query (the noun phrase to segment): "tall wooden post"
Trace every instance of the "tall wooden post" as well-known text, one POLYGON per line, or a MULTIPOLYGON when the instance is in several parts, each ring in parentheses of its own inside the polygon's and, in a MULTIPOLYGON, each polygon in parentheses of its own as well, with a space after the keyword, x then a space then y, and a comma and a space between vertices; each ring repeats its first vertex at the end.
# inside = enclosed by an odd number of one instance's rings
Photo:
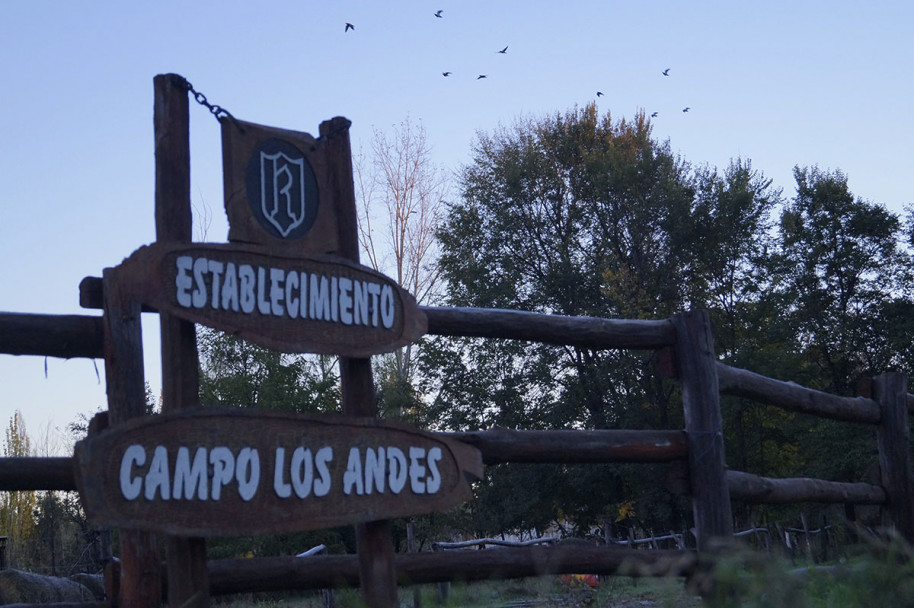
POLYGON ((909 542, 914 542, 914 473, 910 449, 910 434, 906 403, 908 382, 907 376, 899 373, 885 373, 873 379, 874 396, 880 407, 882 418, 877 428, 877 438, 881 476, 881 482, 887 497, 885 512, 887 524, 895 528, 899 534, 909 542))
POLYGON ((682 389, 686 431, 688 438, 690 479, 694 518, 699 552, 709 549, 713 538, 731 539, 733 534, 731 505, 727 483, 719 389, 710 317, 706 310, 696 310, 674 315, 673 322, 677 332, 675 349, 678 375, 682 389))
MULTIPOLYGON (((154 113, 155 147, 155 205, 156 237, 158 241, 192 242, 192 223, 190 187, 189 105, 187 84, 183 77, 173 74, 155 76, 154 83, 155 96, 154 113)), ((160 313, 162 366, 162 408, 165 413, 197 405, 199 393, 198 356, 194 324, 160 313)), ((206 547, 204 538, 167 537, 165 541, 168 582, 168 602, 170 606, 188 608, 209 606, 209 584, 206 563, 206 547)))
MULTIPOLYGON (((326 138, 328 164, 331 168, 330 180, 332 190, 341 203, 337 206, 340 249, 338 255, 359 263, 358 221, 356 212, 349 135, 350 122, 344 118, 338 117, 321 123, 319 131, 321 138, 326 138)), ((388 519, 356 525, 356 536, 359 561, 361 594, 366 605, 375 608, 394 608, 399 605, 398 601, 391 525, 388 519)), ((370 358, 340 357, 341 399, 344 414, 361 417, 373 417, 377 415, 376 400, 370 358)))
MULTIPOLYGON (((106 386, 110 425, 115 426, 135 417, 143 416, 145 412, 145 389, 140 311, 140 304, 123 295, 117 281, 117 272, 113 269, 105 269, 103 276, 104 294, 103 315, 106 386)), ((120 555, 120 582, 106 581, 118 590, 118 597, 110 599, 114 605, 150 608, 161 605, 161 565, 156 536, 148 532, 122 529, 119 533, 120 555)), ((116 577, 118 568, 105 569, 116 577)))

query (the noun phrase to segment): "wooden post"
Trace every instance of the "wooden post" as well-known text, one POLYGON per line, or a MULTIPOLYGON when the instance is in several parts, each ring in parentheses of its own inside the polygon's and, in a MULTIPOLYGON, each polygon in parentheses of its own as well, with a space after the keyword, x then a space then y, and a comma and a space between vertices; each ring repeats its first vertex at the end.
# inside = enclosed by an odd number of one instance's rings
MULTIPOLYGON (((349 134, 350 122, 344 118, 338 117, 321 123, 319 129, 320 137, 326 140, 328 164, 330 168, 330 186, 337 203, 340 250, 337 255, 359 263, 358 219, 356 211, 349 134)), ((358 524, 355 529, 359 562, 361 596, 365 604, 374 608, 395 608, 400 605, 398 601, 391 522, 386 520, 358 524)), ((339 357, 342 413, 350 416, 373 417, 377 415, 376 400, 370 358, 339 357)))
POLYGON ((908 380, 906 375, 898 373, 886 373, 874 378, 873 386, 876 400, 880 407, 882 418, 877 428, 877 437, 881 475, 881 482, 887 497, 887 503, 884 511, 888 525, 895 528, 900 535, 909 542, 914 542, 914 475, 910 450, 910 432, 906 405, 908 380))
POLYGON ((688 436, 690 479, 694 518, 699 552, 709 550, 713 538, 730 540, 733 534, 731 506, 727 481, 716 361, 709 313, 704 310, 696 310, 674 315, 673 320, 677 335, 675 349, 678 375, 682 389, 686 431, 688 436))
MULTIPOLYGON (((123 296, 118 284, 116 272, 112 269, 105 269, 103 275, 104 295, 103 316, 106 389, 109 413, 109 423, 113 426, 145 414, 145 388, 140 311, 140 304, 123 296)), ((121 529, 119 534, 120 546, 120 569, 106 570, 107 578, 106 584, 119 591, 117 596, 111 598, 113 603, 120 606, 155 607, 161 605, 161 569, 156 537, 148 532, 121 529), (113 576, 120 576, 120 583, 109 579, 113 576)))
MULTIPOLYGON (((154 115, 156 176, 155 197, 156 236, 158 241, 192 242, 192 223, 190 187, 189 107, 187 83, 180 75, 167 74, 154 77, 155 98, 154 115)), ((194 324, 160 313, 162 372, 162 408, 165 413, 197 405, 199 393, 198 356, 194 324)), ((209 607, 209 587, 205 539, 170 537, 165 540, 168 583, 168 602, 171 607, 209 607)))

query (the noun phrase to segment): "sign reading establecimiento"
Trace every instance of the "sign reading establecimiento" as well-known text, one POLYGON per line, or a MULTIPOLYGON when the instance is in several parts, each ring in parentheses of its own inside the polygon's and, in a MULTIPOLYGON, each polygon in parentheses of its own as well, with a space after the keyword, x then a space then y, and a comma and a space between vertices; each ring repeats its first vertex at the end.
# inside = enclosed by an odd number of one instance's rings
POLYGON ((479 478, 482 473, 481 455, 475 448, 401 425, 371 420, 305 416, 238 409, 200 408, 196 410, 141 419, 91 437, 76 445, 77 481, 89 519, 111 526, 154 530, 170 534, 210 536, 261 534, 305 530, 436 511, 471 498, 467 476, 479 478))
POLYGON ((365 356, 391 351, 421 337, 426 332, 426 320, 412 297, 389 278, 368 268, 337 257, 323 256, 301 258, 267 255, 255 246, 199 244, 156 244, 139 249, 118 267, 119 279, 133 297, 164 312, 234 334, 266 347, 287 352, 309 352, 350 356, 365 356))

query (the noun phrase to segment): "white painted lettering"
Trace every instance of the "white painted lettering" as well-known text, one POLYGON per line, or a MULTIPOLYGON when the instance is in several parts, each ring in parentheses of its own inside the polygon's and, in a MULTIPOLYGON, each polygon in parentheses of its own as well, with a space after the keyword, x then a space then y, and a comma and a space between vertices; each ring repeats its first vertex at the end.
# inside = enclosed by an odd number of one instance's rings
POLYGON ((364 489, 361 458, 358 447, 351 447, 346 469, 343 479, 343 491, 345 495, 351 495, 354 488, 357 495, 364 495, 364 489))
POLYGON ((325 276, 312 274, 310 278, 309 318, 319 320, 331 320, 330 311, 329 282, 325 276))
POLYGON ((330 446, 326 446, 319 449, 315 455, 315 466, 320 476, 320 480, 315 480, 313 487, 315 497, 321 497, 327 495, 331 488, 331 479, 328 464, 333 458, 333 450, 330 446))
POLYGON ((153 457, 148 471, 145 478, 145 488, 144 497, 150 501, 154 499, 157 489, 162 500, 169 500, 171 496, 167 452, 165 446, 157 446, 154 451, 153 457))
POLYGON ((193 498, 195 489, 198 500, 207 500, 207 459, 206 448, 202 447, 197 448, 192 465, 190 460, 189 449, 183 446, 178 449, 175 465, 173 492, 173 498, 189 500, 193 498))
POLYGON ((240 303, 242 312, 248 314, 253 312, 256 304, 255 289, 256 280, 254 270, 250 265, 244 264, 240 266, 238 271, 240 280, 240 303))
POLYGON ((352 287, 353 281, 346 277, 339 277, 339 318, 342 323, 350 326, 353 322, 352 306, 353 302, 352 297, 352 287))
POLYGON ((208 267, 209 272, 213 275, 212 284, 212 289, 211 308, 218 310, 219 308, 220 289, 221 277, 224 270, 224 264, 217 260, 209 260, 208 267))
POLYGON ((299 305, 299 299, 295 292, 299 289, 299 273, 295 271, 289 271, 285 278, 285 293, 286 309, 290 318, 295 319, 298 317, 299 305))
POLYGON ((312 485, 314 481, 314 469, 311 450, 300 446, 294 450, 290 467, 290 476, 295 493, 298 498, 305 498, 311 493, 312 485))
POLYGON ((146 459, 146 454, 145 450, 141 445, 133 444, 128 447, 125 451, 121 461, 120 472, 119 476, 121 493, 126 500, 131 501, 137 499, 140 495, 142 491, 142 477, 132 477, 132 470, 134 466, 141 466, 145 465, 146 459))
POLYGON ((256 493, 260 479, 260 468, 259 455, 257 449, 246 447, 241 449, 236 460, 236 464, 235 471, 238 484, 238 491, 242 499, 246 502, 251 500, 256 493))
POLYGON ((360 281, 354 281, 353 298, 353 323, 359 325, 369 325, 369 296, 367 284, 360 281))
POLYGON ((384 447, 380 447, 375 450, 371 448, 366 448, 365 461, 365 493, 371 495, 375 486, 378 492, 383 493, 385 489, 386 462, 385 451, 384 447))
POLYGON ((237 312, 239 311, 239 300, 238 281, 236 271, 235 263, 228 262, 226 266, 225 273, 225 277, 222 289, 222 309, 237 312))
POLYGON ((440 490, 442 481, 438 465, 442 458, 442 449, 436 446, 428 450, 427 463, 431 476, 425 479, 427 493, 434 494, 440 490))
POLYGON ((408 472, 407 465, 407 460, 402 450, 396 447, 388 446, 387 451, 388 466, 389 470, 388 475, 388 488, 395 494, 399 494, 406 485, 408 472))
POLYGON ((379 296, 381 291, 381 287, 378 283, 368 283, 368 289, 370 297, 369 309, 371 313, 371 326, 378 327, 379 307, 379 296))
POLYGON ((285 313, 283 305, 283 298, 284 292, 283 287, 283 283, 285 279, 285 273, 282 269, 276 268, 270 268, 270 302, 272 315, 277 316, 283 316, 285 313))
POLYGON ((285 449, 282 447, 277 447, 275 452, 274 471, 274 484, 273 482, 274 492, 281 498, 288 498, 292 492, 292 488, 290 484, 284 481, 285 463, 285 449))
POLYGON ((207 297, 207 292, 205 279, 204 275, 208 272, 208 260, 205 258, 199 258, 194 261, 193 270, 195 284, 195 288, 192 294, 193 308, 202 308, 206 305, 207 297))
POLYGON ((222 446, 218 446, 210 449, 209 461, 213 468, 212 473, 212 485, 210 494, 213 500, 220 500, 222 487, 228 485, 232 480, 234 476, 235 460, 233 453, 229 448, 222 446))
POLYGON ((386 329, 392 329, 395 315, 395 307, 393 290, 390 285, 384 284, 381 290, 380 297, 380 306, 382 326, 386 329))
POLYGON ((186 308, 192 306, 192 299, 188 290, 193 286, 193 281, 189 274, 193 264, 193 258, 190 256, 178 256, 176 259, 176 269, 177 271, 175 280, 176 290, 176 298, 179 305, 186 308))
POLYGON ((258 267, 257 272, 258 279, 257 284, 257 303, 258 311, 263 315, 270 315, 270 304, 266 297, 266 269, 262 267, 258 267))
POLYGON ((414 447, 410 447, 408 451, 410 460, 409 468, 410 488, 414 494, 424 494, 426 491, 424 478, 426 473, 426 468, 421 462, 425 457, 425 449, 414 447))

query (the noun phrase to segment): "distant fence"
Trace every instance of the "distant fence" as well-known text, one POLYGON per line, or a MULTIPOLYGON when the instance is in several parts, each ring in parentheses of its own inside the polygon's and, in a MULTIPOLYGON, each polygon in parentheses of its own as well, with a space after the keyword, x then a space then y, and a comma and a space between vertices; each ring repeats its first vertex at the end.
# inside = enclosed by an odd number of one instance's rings
MULTIPOLYGON (((889 373, 872 379, 872 397, 839 397, 720 364, 715 358, 708 313, 699 310, 679 314, 669 320, 645 321, 564 317, 532 313, 482 309, 425 307, 430 334, 527 340, 597 349, 625 348, 658 350, 665 354, 682 388, 686 428, 682 430, 571 430, 538 431, 498 429, 446 434, 480 449, 485 463, 655 463, 687 461, 699 553, 714 537, 732 537, 731 500, 775 504, 807 501, 881 505, 888 524, 909 540, 914 540, 912 469, 908 440, 908 410, 914 403, 904 375, 889 373), (772 479, 725 468, 719 394, 743 396, 789 410, 837 420, 875 425, 881 476, 880 484, 842 483, 808 478, 772 479)), ((505 548, 498 551, 441 552, 395 555, 395 569, 402 584, 535 576, 546 573, 618 574, 624 562, 626 574, 688 574, 698 563, 694 552, 677 550, 636 551, 610 546, 567 546, 560 545, 505 548)), ((320 588, 359 584, 358 558, 354 555, 211 560, 207 564, 211 594, 320 588)), ((1 313, 0 318, 0 353, 102 358, 108 350, 98 317, 1 313)), ((4 458, 0 460, 0 490, 75 490, 71 458, 4 458)), ((93 308, 102 306, 101 280, 89 278, 81 284, 81 304, 93 308)))

